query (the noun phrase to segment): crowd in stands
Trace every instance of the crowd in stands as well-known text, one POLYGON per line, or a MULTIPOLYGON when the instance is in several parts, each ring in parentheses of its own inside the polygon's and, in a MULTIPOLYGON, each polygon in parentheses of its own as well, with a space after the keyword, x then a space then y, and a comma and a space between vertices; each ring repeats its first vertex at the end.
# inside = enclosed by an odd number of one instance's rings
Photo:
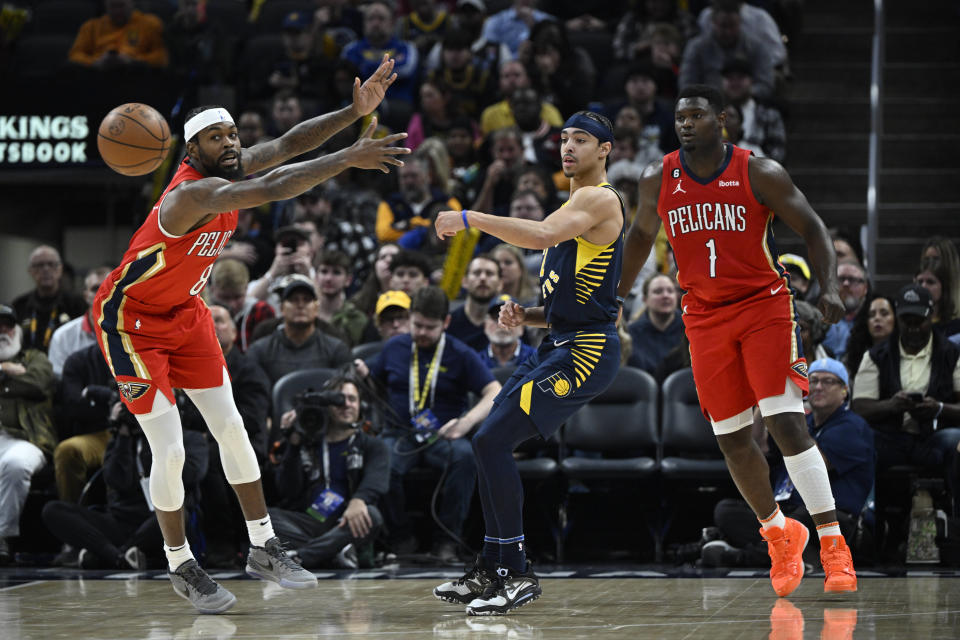
MULTIPOLYGON (((354 76, 365 77, 388 51, 399 75, 378 111, 380 134, 407 130, 414 155, 387 178, 349 171, 293 199, 241 213, 237 230, 215 266, 203 295, 211 308, 245 427, 259 456, 274 525, 307 567, 372 565, 375 549, 402 554, 423 551, 454 562, 475 489, 476 469, 468 438, 489 411, 504 371, 522 362, 538 345, 545 331, 500 328, 495 319, 504 300, 536 305, 540 255, 476 233, 441 242, 431 230, 439 210, 467 208, 540 221, 561 205, 568 185, 559 172, 559 132, 565 117, 584 108, 607 114, 617 127, 608 177, 624 196, 629 223, 637 209, 637 183, 646 164, 677 148, 671 100, 688 83, 709 83, 725 91, 728 141, 786 162, 782 85, 790 72, 782 31, 793 32, 787 14, 732 0, 641 0, 605 3, 603 9, 572 2, 441 0, 318 0, 278 15, 269 0, 173 0, 165 1, 104 0, 104 13, 81 24, 69 53, 69 63, 110 71, 130 64, 164 68, 187 100, 226 95, 245 147, 276 137, 307 117, 349 104, 354 76), (412 468, 432 467, 442 472, 432 538, 418 537, 405 494, 412 468), (275 392, 289 374, 319 368, 341 372, 319 378, 315 387, 342 394, 320 406, 274 407, 275 392), (435 424, 421 425, 425 406, 435 424), (333 505, 324 489, 343 497, 333 505)), ((94 338, 96 312, 89 304, 109 270, 97 264, 74 286, 55 247, 35 248, 25 267, 36 287, 0 307, 0 563, 10 563, 30 490, 47 492, 42 523, 64 544, 55 563, 140 569, 159 559, 160 540, 143 480, 150 475, 149 448, 123 404, 94 338), (82 490, 97 472, 106 488, 103 504, 91 505, 82 490)), ((815 306, 820 288, 803 256, 782 255, 797 301, 798 328, 811 369, 810 428, 827 458, 847 527, 864 511, 876 474, 899 463, 927 467, 946 478, 949 495, 960 497, 960 259, 951 239, 931 238, 918 260, 915 279, 893 298, 872 291, 858 242, 838 232, 834 238, 846 318, 827 328, 815 306)), ((625 305, 622 364, 648 372, 659 383, 690 364, 675 268, 663 233, 625 305)), ((186 473, 190 537, 205 540, 208 566, 234 566, 244 545, 215 525, 236 514, 216 448, 194 406, 183 396, 178 403, 188 437, 186 473)), ((749 562, 757 533, 728 530, 746 505, 723 502, 714 515, 726 538, 722 562, 749 562)), ((330 139, 319 154, 350 144, 360 127, 330 139)), ((776 458, 759 423, 755 437, 776 458)))

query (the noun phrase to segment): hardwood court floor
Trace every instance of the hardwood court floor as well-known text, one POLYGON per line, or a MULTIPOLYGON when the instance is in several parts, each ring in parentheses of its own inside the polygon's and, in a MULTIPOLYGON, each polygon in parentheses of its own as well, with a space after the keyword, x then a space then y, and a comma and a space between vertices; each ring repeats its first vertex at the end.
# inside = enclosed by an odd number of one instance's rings
POLYGON ((591 579, 544 578, 544 597, 509 616, 488 618, 466 617, 462 608, 435 600, 430 590, 447 571, 426 571, 399 579, 368 579, 321 574, 319 589, 296 592, 254 580, 219 578, 238 596, 238 604, 224 616, 198 616, 187 602, 175 596, 163 575, 130 574, 50 580, 8 581, 0 593, 0 637, 4 640, 104 639, 183 640, 271 639, 342 638, 466 640, 543 640, 628 638, 724 640, 728 639, 823 640, 876 639, 880 640, 960 638, 960 579, 953 577, 862 577, 858 593, 828 596, 822 592, 821 579, 811 575, 789 599, 776 599, 766 578, 641 578, 595 577, 591 579))

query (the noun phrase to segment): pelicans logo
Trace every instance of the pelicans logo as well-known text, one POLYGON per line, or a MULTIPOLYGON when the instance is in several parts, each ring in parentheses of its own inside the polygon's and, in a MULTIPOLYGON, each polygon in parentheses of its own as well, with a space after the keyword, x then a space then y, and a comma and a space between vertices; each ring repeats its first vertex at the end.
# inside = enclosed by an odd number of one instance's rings
POLYGON ((537 382, 538 388, 543 392, 551 392, 556 398, 562 398, 568 395, 572 388, 569 378, 562 372, 558 371, 550 376, 537 382))
POLYGON ((121 395, 128 401, 133 401, 143 396, 150 389, 150 384, 137 382, 117 382, 118 388, 121 395))
POLYGON ((790 367, 799 375, 803 377, 807 377, 807 366, 805 360, 799 360, 790 367))

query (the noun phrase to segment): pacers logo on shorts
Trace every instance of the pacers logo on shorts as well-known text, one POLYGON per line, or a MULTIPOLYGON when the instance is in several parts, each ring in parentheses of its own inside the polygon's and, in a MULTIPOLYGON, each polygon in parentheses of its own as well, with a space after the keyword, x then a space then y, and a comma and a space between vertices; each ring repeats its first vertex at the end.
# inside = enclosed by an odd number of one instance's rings
POLYGON ((119 382, 117 383, 120 394, 128 401, 133 401, 143 396, 150 389, 150 384, 146 383, 132 382, 119 382))
POLYGON ((537 383, 538 388, 543 392, 551 392, 556 398, 562 398, 566 396, 570 393, 572 386, 566 375, 563 372, 559 371, 542 380, 537 383))

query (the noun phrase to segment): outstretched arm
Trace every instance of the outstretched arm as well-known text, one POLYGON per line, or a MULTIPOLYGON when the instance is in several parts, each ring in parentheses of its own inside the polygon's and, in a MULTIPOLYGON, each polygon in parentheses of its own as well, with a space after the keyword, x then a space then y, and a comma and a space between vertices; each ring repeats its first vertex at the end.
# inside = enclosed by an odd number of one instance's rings
MULTIPOLYGON (((567 204, 540 221, 528 220, 491 215, 474 211, 466 211, 466 218, 469 225, 518 247, 542 250, 578 236, 596 244, 607 244, 614 241, 622 229, 622 216, 618 197, 608 189, 592 187, 577 190, 567 204)), ((435 224, 437 234, 440 239, 452 236, 464 229, 462 211, 443 211, 438 215, 435 224)))
POLYGON ((279 138, 242 150, 242 158, 244 169, 249 175, 282 164, 288 160, 318 147, 359 118, 372 112, 381 102, 387 89, 395 80, 397 76, 393 71, 395 61, 384 54, 382 62, 376 71, 361 85, 359 78, 355 78, 353 90, 353 103, 348 107, 304 121, 295 126, 279 138))
POLYGON ((749 176, 754 193, 758 201, 768 207, 792 229, 802 237, 807 245, 812 266, 822 289, 818 306, 826 322, 832 324, 844 317, 845 309, 838 292, 836 257, 832 242, 822 221, 812 208, 803 193, 795 186, 786 170, 778 162, 765 158, 750 157, 748 166, 749 176))
POLYGON ((637 215, 626 236, 622 272, 617 294, 623 298, 627 297, 655 242, 660 225, 660 219, 657 212, 657 205, 661 183, 663 166, 661 161, 648 166, 639 184, 639 206, 637 215))

